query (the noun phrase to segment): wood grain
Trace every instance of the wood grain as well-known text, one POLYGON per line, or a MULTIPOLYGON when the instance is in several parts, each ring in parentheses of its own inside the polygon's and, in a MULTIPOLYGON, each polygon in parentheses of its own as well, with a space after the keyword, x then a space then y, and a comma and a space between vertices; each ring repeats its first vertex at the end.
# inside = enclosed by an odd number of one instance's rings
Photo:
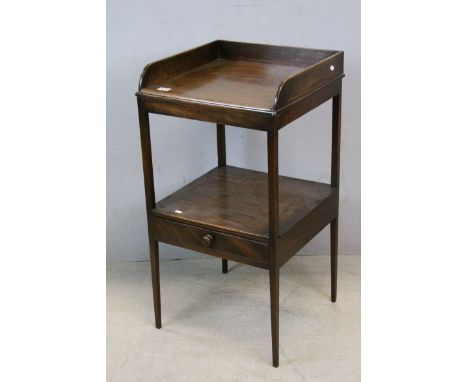
POLYGON ((338 234, 341 115, 341 86, 343 75, 343 52, 217 40, 213 42, 149 64, 143 70, 137 92, 145 189, 156 326, 161 328, 161 310, 158 241, 223 258, 222 271, 227 273, 228 259, 269 270, 273 367, 279 366, 279 282, 280 268, 323 228, 330 223, 331 269, 331 300, 335 302, 337 290, 338 234), (216 123, 218 162, 217 167, 157 203, 155 199, 148 112, 216 123), (279 129, 330 99, 333 99, 332 124, 331 185, 319 183, 279 175, 279 129), (268 173, 227 166, 226 153, 225 124, 267 132, 268 173))
POLYGON ((263 111, 246 108, 236 108, 213 104, 166 97, 150 96, 141 93, 137 93, 139 98, 143 103, 146 110, 152 113, 215 123, 234 126, 263 131, 267 131, 271 128, 273 120, 273 113, 268 111, 263 111))
MULTIPOLYGON (((268 211, 268 177, 266 173, 229 166, 224 167, 217 167, 157 203, 152 213, 156 216, 236 235, 259 241, 268 242, 269 236, 268 211)), ((334 191, 328 184, 279 176, 279 236, 283 235, 299 221, 310 213, 334 191)))
MULTIPOLYGON (((170 109, 155 111, 170 115, 196 119, 204 113, 197 113, 197 109, 201 104, 236 110, 248 110, 254 113, 263 112, 273 112, 282 108, 315 91, 322 86, 342 76, 343 70, 343 52, 225 41, 220 40, 152 63, 143 70, 137 96, 156 103, 163 102, 166 106, 184 104, 187 110, 184 114, 180 109, 171 113, 170 109)), ((234 125, 248 127, 244 119, 234 125)), ((213 122, 227 124, 226 120, 217 120, 213 122)))
POLYGON ((154 228, 154 236, 155 240, 211 255, 217 257, 224 258, 251 265, 263 268, 268 268, 268 248, 266 244, 212 230, 208 230, 200 227, 155 217, 153 222, 154 228), (206 235, 210 235, 213 239, 213 245, 207 246, 203 243, 203 239, 206 235))
POLYGON ((278 85, 286 78, 300 72, 302 68, 296 66, 234 60, 216 59, 187 72, 178 74, 177 76, 161 78, 147 85, 144 89, 145 94, 171 98, 238 107, 248 107, 254 109, 271 110, 273 100, 278 89, 278 85), (172 89, 168 91, 157 90, 161 87, 172 89))

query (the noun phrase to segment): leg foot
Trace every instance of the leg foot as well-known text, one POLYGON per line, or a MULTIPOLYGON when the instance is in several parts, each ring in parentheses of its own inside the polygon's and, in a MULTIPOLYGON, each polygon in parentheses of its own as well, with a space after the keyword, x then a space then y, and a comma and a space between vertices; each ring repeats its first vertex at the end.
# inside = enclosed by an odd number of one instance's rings
POLYGON ((159 253, 158 242, 150 240, 150 250, 151 272, 152 276, 153 298, 154 306, 155 320, 156 328, 161 329, 161 309, 160 286, 159 263, 159 253))
POLYGON ((222 259, 222 273, 228 273, 228 260, 222 259))
POLYGON ((336 303, 337 295, 337 279, 338 257, 338 219, 336 219, 330 223, 330 241, 331 257, 330 261, 331 267, 331 301, 336 303))
POLYGON ((279 268, 270 268, 270 294, 271 316, 271 322, 272 344, 272 362, 274 367, 278 367, 279 363, 279 268))

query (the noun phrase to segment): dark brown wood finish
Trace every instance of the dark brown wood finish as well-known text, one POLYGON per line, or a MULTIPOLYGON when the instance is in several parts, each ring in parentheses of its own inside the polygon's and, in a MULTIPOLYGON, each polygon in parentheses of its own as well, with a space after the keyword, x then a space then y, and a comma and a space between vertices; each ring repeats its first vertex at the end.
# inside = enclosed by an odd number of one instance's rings
POLYGON ((331 222, 337 217, 338 211, 338 194, 336 190, 333 190, 318 206, 314 211, 300 220, 279 239, 279 257, 280 267, 284 264, 302 248, 306 244, 331 222))
POLYGON ((336 220, 331 221, 330 226, 330 247, 331 255, 330 259, 331 271, 331 301, 336 303, 337 295, 337 284, 338 262, 338 218, 334 219, 336 220))
POLYGON ((152 279, 153 299, 155 318, 155 324, 156 328, 160 329, 162 324, 161 323, 161 308, 160 285, 160 281, 159 258, 159 246, 158 241, 150 240, 149 247, 150 245, 150 258, 152 279))
POLYGON ((339 93, 341 89, 341 76, 340 78, 328 83, 314 91, 278 110, 276 115, 279 117, 279 128, 282 128, 295 120, 305 114, 329 100, 339 93))
POLYGON ((155 240, 169 244, 175 245, 214 256, 233 260, 237 262, 268 269, 268 246, 264 243, 247 239, 213 230, 210 230, 196 226, 156 217, 153 221, 154 225, 154 229, 153 236, 155 240), (208 236, 212 238, 208 240, 204 239, 208 236))
POLYGON ((341 83, 340 86, 340 91, 333 97, 332 112, 332 145, 331 168, 331 186, 334 187, 339 188, 340 174, 340 157, 341 123, 341 83))
MULTIPOLYGON (((271 236, 269 232, 269 200, 268 196, 269 184, 269 177, 266 173, 229 166, 215 168, 157 203, 152 212, 154 216, 194 225, 267 243, 270 241, 271 236)), ((276 223, 279 227, 279 235, 287 238, 288 231, 304 218, 310 215, 315 220, 316 209, 333 193, 334 189, 327 184, 281 176, 278 177, 279 196, 278 205, 279 219, 276 223)))
POLYGON ((330 50, 323 50, 284 46, 271 45, 239 42, 218 40, 219 48, 219 53, 218 57, 226 59, 248 61, 271 63, 290 65, 307 68, 336 53, 336 51, 330 50))
POLYGON ((225 130, 225 126, 221 124, 217 124, 217 147, 218 163, 218 167, 222 167, 226 166, 226 149, 225 130))
MULTIPOLYGON (((332 145, 331 168, 331 185, 337 188, 337 198, 339 198, 340 168, 340 151, 341 129, 341 86, 340 91, 333 99, 332 118, 332 145)), ((331 301, 336 303, 337 295, 337 284, 338 262, 338 207, 337 210, 337 217, 330 222, 330 238, 331 260, 331 301)))
POLYGON ((315 64, 307 69, 297 73, 285 80, 283 82, 278 89, 273 106, 273 110, 277 110, 288 105, 312 92, 312 91, 321 87, 337 79, 343 72, 343 52, 337 52, 331 56, 315 64), (336 73, 339 73, 338 77, 336 73))
POLYGON ((160 81, 171 78, 185 72, 192 70, 197 67, 218 58, 218 42, 215 41, 198 47, 149 64, 145 67, 140 77, 139 90, 156 81, 160 81))
POLYGON ((180 99, 146 95, 137 93, 140 99, 144 102, 144 106, 147 111, 152 113, 202 121, 247 128, 262 131, 267 131, 272 124, 273 118, 273 112, 258 110, 251 110, 239 107, 226 107, 222 105, 212 104, 195 101, 184 100, 180 99))
POLYGON ((145 94, 190 101, 202 101, 208 104, 226 105, 237 107, 263 110, 267 111, 271 109, 274 97, 278 89, 278 83, 291 76, 300 72, 303 68, 291 65, 247 61, 216 59, 172 78, 164 77, 147 86, 144 90, 145 94), (162 87, 171 90, 157 90, 162 87))
POLYGON ((138 106, 141 144, 144 179, 146 202, 146 208, 150 254, 151 269, 152 277, 153 297, 156 328, 161 328, 161 309, 160 286, 159 261, 159 253, 158 242, 153 239, 152 230, 153 232, 151 211, 155 206, 155 197, 154 182, 151 141, 149 126, 149 118, 148 113, 144 108, 141 101, 138 99, 138 106))
POLYGON ((343 53, 336 51, 307 49, 223 41, 215 41, 211 43, 148 65, 142 75, 137 96, 144 101, 147 110, 156 113, 266 131, 273 128, 273 119, 282 109, 315 92, 320 88, 343 76, 343 53))
POLYGON ((228 259, 269 270, 273 367, 279 365, 279 281, 280 267, 326 226, 330 223, 331 269, 331 300, 336 302, 337 284, 340 139, 341 117, 341 84, 343 76, 343 52, 223 41, 215 41, 202 46, 150 64, 144 69, 137 92, 141 138, 156 327, 161 328, 161 311, 158 242, 163 242, 222 258, 222 271, 227 273, 228 259), (216 123, 218 166, 156 204, 155 198, 148 113, 153 113, 216 123), (331 185, 279 176, 279 129, 330 99, 333 99, 331 185), (225 124, 267 132, 268 173, 227 166, 226 155, 225 124))
MULTIPOLYGON (((226 149, 225 130, 225 126, 221 124, 217 124, 217 147, 218 163, 218 167, 222 167, 226 166, 226 149)), ((227 273, 228 271, 228 260, 226 259, 222 259, 222 273, 227 273)))
POLYGON ((271 318, 272 348, 273 367, 278 367, 279 363, 279 268, 280 268, 278 251, 279 229, 279 190, 278 157, 278 129, 274 129, 268 132, 267 137, 268 165, 268 216, 269 238, 269 258, 270 296, 271 318))

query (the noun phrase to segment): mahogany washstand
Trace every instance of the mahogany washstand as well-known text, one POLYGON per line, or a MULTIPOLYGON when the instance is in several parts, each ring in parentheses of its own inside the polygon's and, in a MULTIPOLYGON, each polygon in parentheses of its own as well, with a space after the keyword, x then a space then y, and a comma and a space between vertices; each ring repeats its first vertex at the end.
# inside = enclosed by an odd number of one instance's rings
POLYGON ((273 367, 279 365, 279 273, 281 267, 322 229, 330 223, 331 263, 331 301, 336 302, 337 277, 341 102, 341 92, 343 73, 343 52, 224 41, 215 41, 199 47, 147 65, 141 76, 137 95, 140 127, 156 328, 161 328, 161 309, 158 242, 166 243, 222 258, 222 272, 227 273, 229 260, 269 270, 270 286, 273 367), (156 203, 155 195, 149 121, 149 113, 153 113, 216 123, 218 166, 171 195, 156 203), (331 184, 325 184, 278 175, 278 135, 279 129, 332 98, 331 184), (265 131, 267 136, 268 174, 226 165, 225 125, 265 131))

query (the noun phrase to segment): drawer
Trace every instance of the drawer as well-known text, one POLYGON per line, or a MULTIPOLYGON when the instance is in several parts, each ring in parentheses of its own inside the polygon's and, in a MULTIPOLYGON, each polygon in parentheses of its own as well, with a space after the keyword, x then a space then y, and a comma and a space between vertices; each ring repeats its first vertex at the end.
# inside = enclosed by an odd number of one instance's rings
POLYGON ((154 217, 153 222, 154 238, 158 241, 192 250, 219 257, 264 268, 268 268, 268 245, 264 243, 259 242, 240 237, 202 228, 197 226, 175 222, 164 218, 154 217))

